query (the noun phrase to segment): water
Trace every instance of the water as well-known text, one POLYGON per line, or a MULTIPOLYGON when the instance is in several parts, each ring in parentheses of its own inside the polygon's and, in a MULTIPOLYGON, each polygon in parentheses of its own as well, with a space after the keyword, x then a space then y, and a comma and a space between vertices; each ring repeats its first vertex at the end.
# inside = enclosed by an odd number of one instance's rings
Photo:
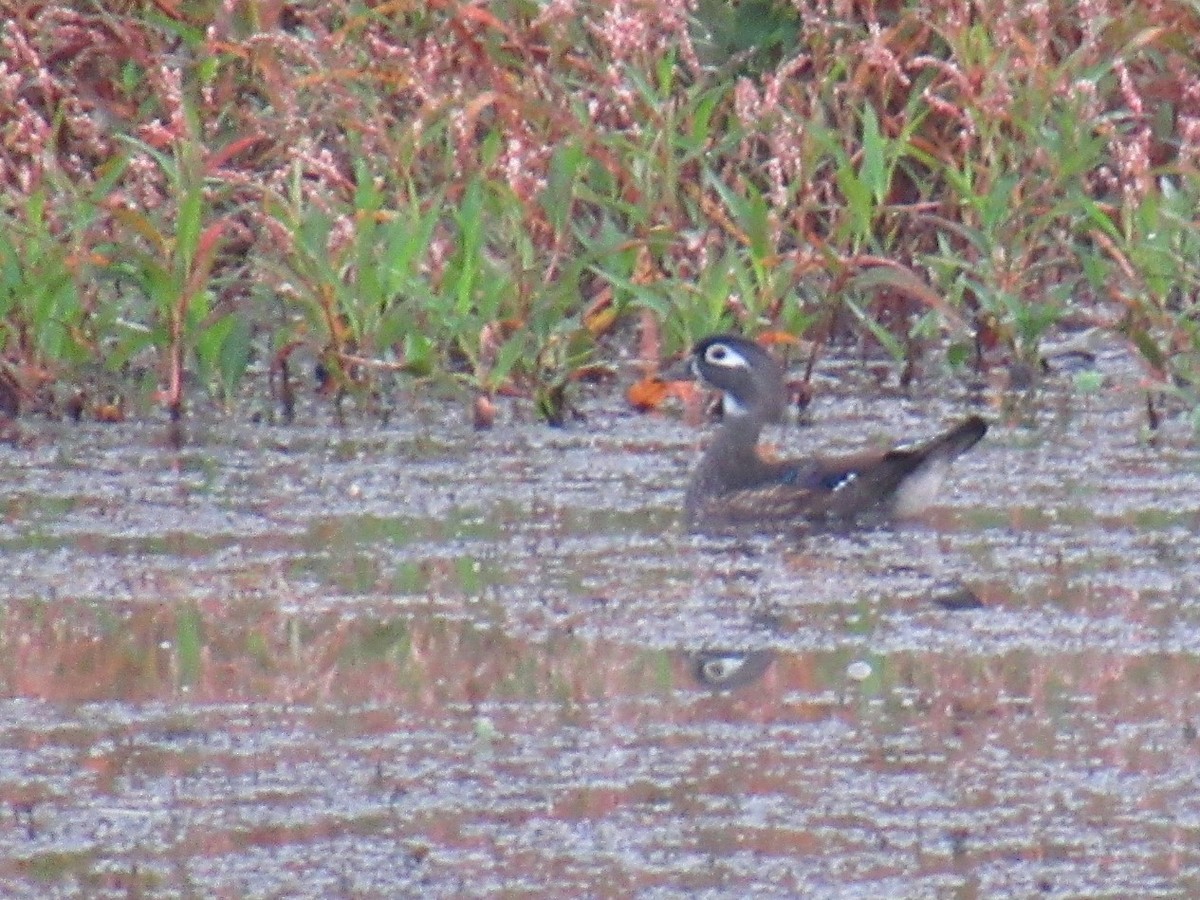
MULTIPOLYGON (((416 398, 386 429, 193 424, 186 447, 171 450, 154 427, 24 423, 25 445, 0 450, 3 484, 0 667, 0 892, 6 896, 450 896, 506 894, 908 896, 1193 896, 1200 892, 1200 606, 1200 459, 1182 422, 1169 420, 1156 447, 1141 439, 1142 398, 1120 378, 1092 397, 1053 384, 996 427, 955 469, 938 505, 917 522, 852 534, 700 538, 679 532, 682 489, 702 433, 673 419, 627 415, 612 394, 588 400, 589 421, 564 432, 512 421, 476 435, 458 410, 416 398)), ((850 449, 894 434, 929 435, 965 409, 952 390, 901 401, 849 380, 816 405, 818 427, 781 434, 787 445, 850 449)))

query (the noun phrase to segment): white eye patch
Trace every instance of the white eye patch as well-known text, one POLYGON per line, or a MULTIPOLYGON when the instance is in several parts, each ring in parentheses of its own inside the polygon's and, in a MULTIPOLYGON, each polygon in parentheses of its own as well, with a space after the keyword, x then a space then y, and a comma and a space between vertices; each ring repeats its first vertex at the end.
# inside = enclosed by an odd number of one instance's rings
POLYGON ((704 357, 706 362, 712 365, 730 368, 749 368, 749 364, 745 357, 725 344, 717 343, 711 345, 705 350, 704 357))

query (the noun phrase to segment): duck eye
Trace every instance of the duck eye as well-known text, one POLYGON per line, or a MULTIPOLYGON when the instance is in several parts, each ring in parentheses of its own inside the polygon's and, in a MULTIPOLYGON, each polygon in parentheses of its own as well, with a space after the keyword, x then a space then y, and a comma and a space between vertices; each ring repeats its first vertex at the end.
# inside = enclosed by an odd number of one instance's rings
POLYGON ((718 344, 714 344, 707 349, 705 353, 705 358, 707 362, 715 364, 722 364, 728 361, 729 351, 725 346, 718 344))

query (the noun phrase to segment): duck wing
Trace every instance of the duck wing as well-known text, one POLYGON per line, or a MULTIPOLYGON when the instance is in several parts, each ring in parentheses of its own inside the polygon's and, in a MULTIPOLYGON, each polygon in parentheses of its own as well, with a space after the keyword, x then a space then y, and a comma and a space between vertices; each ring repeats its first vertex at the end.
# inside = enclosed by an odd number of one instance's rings
POLYGON ((902 516, 913 515, 932 501, 952 461, 980 440, 987 431, 987 422, 974 415, 921 446, 858 454, 834 459, 785 460, 770 464, 766 478, 761 485, 733 490, 710 497, 698 519, 720 525, 773 524, 797 520, 850 519, 874 512, 888 512, 902 516))

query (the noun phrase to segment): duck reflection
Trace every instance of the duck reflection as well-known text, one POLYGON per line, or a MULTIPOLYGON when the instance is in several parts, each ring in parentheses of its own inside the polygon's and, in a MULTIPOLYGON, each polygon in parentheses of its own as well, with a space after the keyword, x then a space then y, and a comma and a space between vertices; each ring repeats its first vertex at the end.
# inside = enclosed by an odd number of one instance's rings
POLYGON ((775 659, 776 653, 768 648, 748 651, 726 650, 705 650, 687 654, 690 674, 698 686, 714 691, 730 691, 739 689, 759 681, 770 668, 775 659))

